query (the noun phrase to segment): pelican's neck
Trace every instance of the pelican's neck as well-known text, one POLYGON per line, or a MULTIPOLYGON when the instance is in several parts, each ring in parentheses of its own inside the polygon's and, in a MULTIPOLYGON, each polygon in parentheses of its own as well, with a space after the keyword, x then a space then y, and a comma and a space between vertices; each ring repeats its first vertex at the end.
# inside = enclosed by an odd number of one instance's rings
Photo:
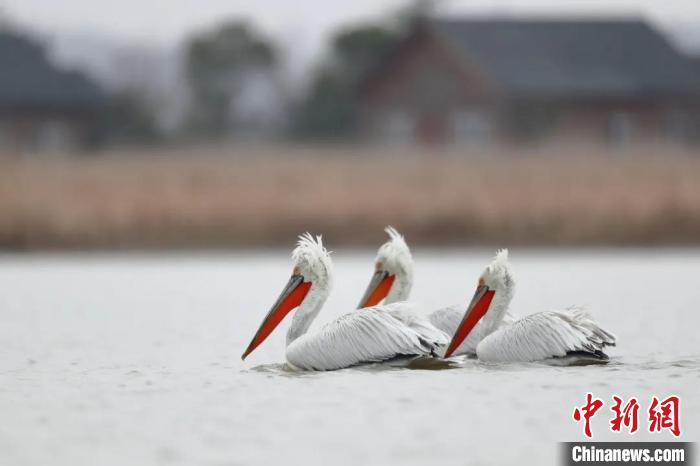
POLYGON ((406 301, 409 297, 412 286, 413 278, 411 274, 401 271, 395 275, 395 278, 390 290, 385 299, 385 304, 388 304, 401 301, 406 301))
POLYGON ((383 303, 388 304, 408 300, 413 284, 413 263, 411 258, 408 262, 405 261, 396 267, 395 278, 390 290, 383 303))
POLYGON ((308 293, 294 314, 292 321, 287 333, 286 344, 289 345, 298 338, 307 332, 311 324, 318 314, 330 293, 331 284, 329 279, 321 279, 313 283, 308 293))
POLYGON ((504 286, 496 290, 495 291, 493 299, 485 316, 481 319, 483 331, 483 338, 498 329, 507 313, 514 294, 514 285, 509 286, 504 286))

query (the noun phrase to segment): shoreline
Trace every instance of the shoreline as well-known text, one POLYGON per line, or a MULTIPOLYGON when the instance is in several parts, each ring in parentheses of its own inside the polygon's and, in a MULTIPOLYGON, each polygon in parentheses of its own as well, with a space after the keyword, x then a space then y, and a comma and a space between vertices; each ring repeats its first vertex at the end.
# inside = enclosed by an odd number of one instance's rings
POLYGON ((54 157, 39 155, 18 159, 0 158, 0 251, 44 251, 233 250, 287 246, 303 231, 319 232, 339 248, 374 247, 384 240, 383 227, 391 223, 418 247, 498 247, 502 245, 536 247, 683 247, 700 245, 700 157, 688 157, 688 149, 636 147, 620 151, 563 147, 518 151, 514 148, 432 154, 413 149, 405 153, 380 147, 342 146, 234 146, 227 148, 179 148, 171 153, 162 149, 114 151, 99 155, 54 157))

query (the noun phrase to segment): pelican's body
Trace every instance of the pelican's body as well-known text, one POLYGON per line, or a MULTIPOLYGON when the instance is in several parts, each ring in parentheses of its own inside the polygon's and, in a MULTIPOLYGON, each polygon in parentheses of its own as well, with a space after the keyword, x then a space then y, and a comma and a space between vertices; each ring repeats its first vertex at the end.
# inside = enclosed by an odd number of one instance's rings
POLYGON ((603 361, 608 359, 603 351, 606 346, 615 344, 615 337, 598 326, 587 311, 580 308, 573 308, 568 310, 539 312, 525 317, 516 321, 511 325, 501 328, 482 339, 476 348, 477 358, 487 362, 528 362, 571 357, 603 361))
POLYGON ((571 308, 566 310, 541 312, 529 315, 504 326, 502 323, 514 294, 514 281, 508 260, 508 252, 504 250, 499 252, 493 262, 486 268, 479 281, 479 285, 471 304, 462 319, 444 356, 450 358, 467 338, 480 326, 480 340, 476 347, 476 355, 479 360, 490 362, 530 362, 565 358, 571 356, 607 362, 608 358, 603 351, 606 346, 615 346, 615 336, 600 327, 586 311, 580 308, 571 308))
POLYGON ((405 321, 406 314, 413 314, 407 303, 397 303, 386 306, 376 306, 361 313, 353 312, 342 315, 337 319, 323 326, 317 331, 304 334, 289 344, 286 353, 287 362, 294 367, 306 370, 329 370, 347 367, 363 363, 380 362, 402 356, 436 355, 440 348, 447 344, 449 337, 416 316, 412 316, 417 322, 405 321))
MULTIPOLYGON (((389 304, 408 300, 413 286, 414 264, 410 250, 404 238, 392 227, 387 227, 385 230, 390 239, 379 248, 375 262, 375 273, 360 303, 359 308, 373 306, 381 302, 389 304)), ((464 315, 466 307, 466 303, 441 308, 430 312, 427 316, 428 321, 435 327, 450 336, 454 335, 464 315)), ((477 324, 475 328, 456 350, 454 355, 475 355, 477 345, 486 334, 481 324, 477 324)), ((506 313, 499 326, 505 326, 515 321, 510 313, 506 313)))
POLYGON ((425 319, 415 314, 408 303, 399 303, 387 306, 377 306, 360 313, 353 312, 344 315, 314 331, 309 332, 309 327, 318 314, 329 295, 332 283, 332 265, 329 254, 323 247, 320 237, 314 239, 309 234, 301 237, 293 255, 295 266, 291 279, 261 325, 243 356, 250 354, 274 329, 289 312, 296 309, 287 337, 286 359, 291 366, 305 370, 333 370, 364 363, 383 361, 399 356, 417 356, 434 354, 448 342, 449 337, 434 327, 425 319))
MULTIPOLYGON (((450 336, 454 335, 465 313, 466 305, 454 305, 439 309, 432 312, 428 315, 428 319, 434 326, 450 336)), ((454 356, 462 355, 475 356, 476 352, 477 346, 487 334, 483 325, 480 321, 474 329, 460 345, 455 351, 454 356)), ((501 327, 505 327, 511 324, 515 320, 509 312, 504 317, 500 325, 501 327)))

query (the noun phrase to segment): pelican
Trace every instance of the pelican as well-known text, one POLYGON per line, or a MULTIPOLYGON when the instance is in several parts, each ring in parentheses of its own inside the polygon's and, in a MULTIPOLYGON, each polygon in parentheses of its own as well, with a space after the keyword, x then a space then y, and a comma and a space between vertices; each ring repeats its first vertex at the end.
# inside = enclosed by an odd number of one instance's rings
POLYGON ((456 331, 445 353, 445 358, 450 358, 479 322, 484 336, 476 347, 476 354, 479 360, 490 362, 529 362, 574 357, 578 360, 593 360, 605 363, 609 358, 603 351, 606 346, 615 346, 615 336, 601 328, 586 311, 580 308, 535 313, 522 318, 507 326, 500 326, 502 320, 507 311, 514 294, 514 281, 508 258, 508 250, 500 250, 481 275, 473 298, 456 331))
POLYGON ((320 236, 314 237, 307 233, 301 236, 292 255, 294 266, 291 277, 279 297, 266 316, 242 357, 243 360, 268 337, 288 313, 296 309, 286 339, 286 360, 291 367, 303 370, 334 370, 362 363, 378 362, 401 356, 425 356, 434 355, 443 351, 450 337, 434 327, 425 319, 415 314, 408 303, 396 303, 385 306, 375 306, 364 311, 347 313, 317 330, 309 332, 309 327, 318 314, 330 293, 332 282, 332 264, 330 255, 324 247, 320 236))
MULTIPOLYGON (((375 271, 365 292, 359 304, 358 309, 374 306, 382 302, 388 304, 408 300, 413 284, 414 270, 414 262, 409 248, 403 236, 394 227, 388 226, 384 230, 390 238, 378 250, 375 262, 375 271)), ((466 304, 459 304, 438 309, 428 314, 428 321, 435 327, 449 335, 453 335, 461 321, 465 311, 466 304)), ((475 355, 477 345, 485 335, 482 324, 478 324, 456 350, 454 355, 475 355)), ((500 324, 504 326, 509 324, 514 320, 510 313, 506 313, 500 324)))

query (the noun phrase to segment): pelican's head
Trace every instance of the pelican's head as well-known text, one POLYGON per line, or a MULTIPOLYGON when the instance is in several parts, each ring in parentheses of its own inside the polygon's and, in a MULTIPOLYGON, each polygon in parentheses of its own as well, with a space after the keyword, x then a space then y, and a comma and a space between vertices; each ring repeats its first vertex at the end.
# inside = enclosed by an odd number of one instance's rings
POLYGON ((505 311, 513 295, 515 282, 513 278, 513 273, 508 258, 508 249, 503 249, 498 251, 491 263, 486 267, 480 276, 475 293, 464 316, 453 337, 445 354, 446 358, 451 356, 452 354, 466 338, 482 317, 491 309, 498 308, 501 313, 505 311))
POLYGON ((293 275, 299 275, 303 276, 305 282, 310 282, 316 284, 329 284, 331 279, 332 263, 329 250, 328 252, 323 245, 322 236, 319 235, 314 238, 310 233, 306 233, 298 237, 297 247, 292 251, 292 259, 294 263, 293 275))
POLYGON ((496 254, 491 263, 485 268, 480 277, 479 281, 479 285, 483 285, 487 287, 491 290, 503 293, 511 291, 515 284, 513 276, 512 268, 508 259, 509 254, 507 249, 501 249, 496 254))
POLYGON ((375 272, 357 308, 370 307, 379 304, 384 298, 387 303, 406 300, 411 290, 413 279, 413 260, 410 250, 403 237, 394 227, 389 226, 384 229, 390 239, 379 248, 375 261, 375 272))
POLYGON ((268 337, 285 317, 289 313, 300 306, 311 295, 321 293, 325 295, 316 297, 324 300, 331 286, 332 278, 332 264, 329 252, 324 248, 321 235, 314 238, 310 233, 306 233, 298 238, 297 246, 292 253, 294 264, 293 270, 290 278, 279 297, 266 316, 242 357, 243 360, 268 337))

